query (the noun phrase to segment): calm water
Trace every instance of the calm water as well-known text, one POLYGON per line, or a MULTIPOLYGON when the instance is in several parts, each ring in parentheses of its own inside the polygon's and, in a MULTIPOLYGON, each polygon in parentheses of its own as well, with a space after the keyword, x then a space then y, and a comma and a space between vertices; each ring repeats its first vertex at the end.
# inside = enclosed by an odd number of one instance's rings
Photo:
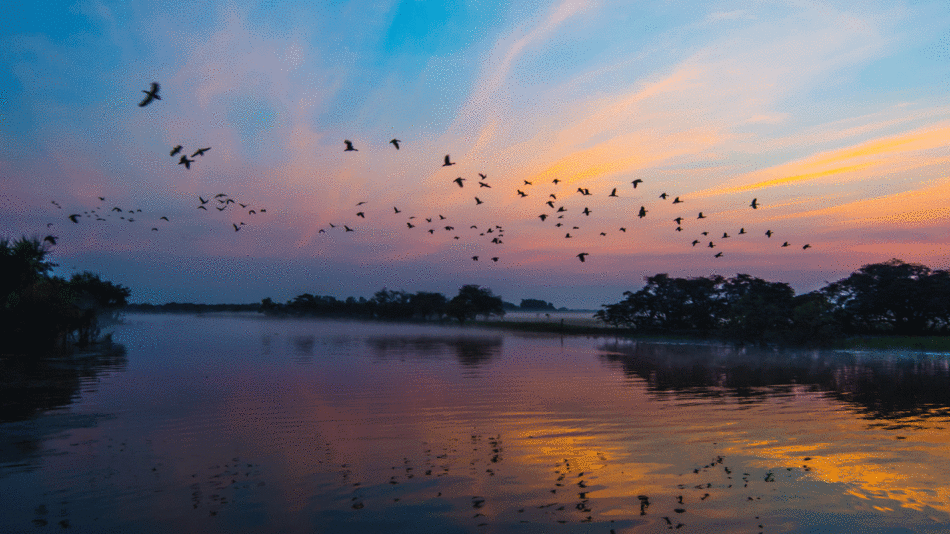
POLYGON ((940 532, 950 528, 950 379, 947 356, 910 353, 783 352, 731 349, 710 345, 664 344, 504 333, 466 328, 269 319, 251 316, 130 316, 114 335, 126 353, 87 358, 76 364, 2 369, 2 415, 0 419, 0 532, 328 532, 444 533, 575 532, 940 532))

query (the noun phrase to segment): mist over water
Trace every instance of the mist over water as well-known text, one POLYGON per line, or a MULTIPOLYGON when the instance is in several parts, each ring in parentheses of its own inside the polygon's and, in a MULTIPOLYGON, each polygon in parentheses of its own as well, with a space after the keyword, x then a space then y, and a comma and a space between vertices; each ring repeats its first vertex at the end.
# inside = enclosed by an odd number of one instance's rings
POLYGON ((113 336, 125 352, 2 370, 0 449, 0 532, 27 532, 66 528, 82 531, 193 532, 597 532, 802 532, 844 528, 866 532, 940 532, 950 527, 950 475, 941 466, 950 465, 950 369, 947 355, 901 352, 779 351, 714 345, 530 335, 471 328, 264 318, 254 315, 129 315, 113 336))

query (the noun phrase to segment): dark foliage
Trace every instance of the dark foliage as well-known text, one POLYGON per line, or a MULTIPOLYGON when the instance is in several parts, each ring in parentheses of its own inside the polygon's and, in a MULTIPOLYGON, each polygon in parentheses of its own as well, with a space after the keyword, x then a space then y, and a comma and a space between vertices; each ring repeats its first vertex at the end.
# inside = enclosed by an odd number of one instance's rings
POLYGON ((866 265, 853 274, 818 291, 796 296, 788 284, 766 281, 743 273, 727 279, 720 276, 692 278, 671 278, 666 273, 648 277, 646 286, 638 291, 624 293, 625 299, 617 303, 604 305, 594 316, 606 324, 649 334, 686 334, 722 337, 738 341, 823 345, 843 334, 887 334, 910 335, 947 334, 950 329, 950 273, 894 259, 884 263, 866 265))
POLYGON ((49 275, 55 264, 47 259, 50 245, 35 238, 23 237, 15 242, 5 239, 0 240, 0 324, 5 325, 0 340, 3 355, 47 354, 67 350, 74 346, 85 346, 97 341, 102 323, 116 318, 116 313, 125 306, 130 292, 125 287, 101 280, 99 276, 88 272, 74 275, 69 280, 49 275))

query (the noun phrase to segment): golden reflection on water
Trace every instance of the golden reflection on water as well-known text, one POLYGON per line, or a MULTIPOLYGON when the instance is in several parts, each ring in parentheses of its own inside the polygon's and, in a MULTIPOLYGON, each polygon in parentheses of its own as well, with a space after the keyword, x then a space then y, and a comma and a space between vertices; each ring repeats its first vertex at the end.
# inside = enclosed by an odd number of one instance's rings
MULTIPOLYGON (((130 351, 131 369, 112 376, 70 409, 79 414, 115 410, 116 417, 95 426, 50 432, 38 441, 55 455, 21 459, 37 464, 34 493, 18 487, 27 504, 8 517, 19 517, 49 500, 43 492, 60 492, 96 517, 112 517, 117 529, 149 516, 156 526, 206 532, 378 531, 380 523, 419 532, 464 532, 581 531, 654 532, 658 530, 803 532, 839 523, 884 529, 938 530, 950 526, 950 433, 940 388, 947 371, 938 364, 875 363, 874 358, 807 353, 780 353, 698 346, 614 343, 588 339, 506 335, 457 330, 353 327, 351 332, 334 323, 321 335, 319 322, 263 322, 264 335, 237 321, 219 338, 206 340, 210 327, 151 348, 130 351), (928 406, 887 391, 914 391, 928 406), (215 350, 197 354, 192 347, 198 337, 215 350), (263 344, 246 348, 248 336, 263 344)), ((70 520, 77 528, 94 519, 74 509, 70 520)), ((0 492, 7 490, 4 468, 0 463, 0 492)))

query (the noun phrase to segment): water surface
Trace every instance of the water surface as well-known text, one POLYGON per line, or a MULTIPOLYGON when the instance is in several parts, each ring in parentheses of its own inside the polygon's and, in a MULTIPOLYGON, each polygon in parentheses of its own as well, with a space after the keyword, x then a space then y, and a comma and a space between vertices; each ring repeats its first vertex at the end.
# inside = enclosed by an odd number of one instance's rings
POLYGON ((46 530, 168 532, 651 532, 678 530, 685 532, 936 532, 950 529, 950 372, 946 355, 899 352, 770 351, 699 344, 641 343, 611 339, 515 334, 474 328, 262 318, 255 315, 130 315, 114 335, 126 353, 3 369, 3 405, 0 428, 0 532, 38 532, 46 530))

